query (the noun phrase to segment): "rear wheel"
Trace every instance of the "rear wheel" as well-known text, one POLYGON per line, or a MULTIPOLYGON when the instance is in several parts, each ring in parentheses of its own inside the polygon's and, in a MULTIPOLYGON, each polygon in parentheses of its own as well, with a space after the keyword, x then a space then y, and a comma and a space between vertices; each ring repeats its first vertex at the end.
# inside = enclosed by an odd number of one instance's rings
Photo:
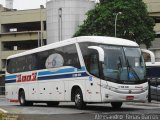
POLYGON ((83 102, 83 97, 81 89, 77 89, 74 96, 75 105, 77 109, 81 109, 85 108, 86 105, 84 101, 83 102))
POLYGON ((120 109, 123 103, 121 102, 111 102, 112 108, 115 109, 120 109))
POLYGON ((21 106, 26 106, 33 105, 33 102, 27 102, 25 98, 25 92, 24 91, 20 91, 19 94, 19 102, 21 106))

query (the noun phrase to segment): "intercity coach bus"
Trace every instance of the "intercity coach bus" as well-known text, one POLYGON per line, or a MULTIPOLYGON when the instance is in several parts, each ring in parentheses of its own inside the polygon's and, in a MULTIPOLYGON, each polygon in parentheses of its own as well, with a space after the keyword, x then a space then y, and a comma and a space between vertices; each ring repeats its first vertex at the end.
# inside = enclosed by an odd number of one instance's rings
POLYGON ((75 102, 76 108, 80 109, 84 108, 86 104, 93 103, 111 103, 113 108, 120 108, 123 102, 128 102, 132 101, 139 102, 143 102, 147 100, 148 96, 148 84, 146 78, 146 72, 144 60, 142 56, 141 51, 137 43, 128 40, 117 38, 97 36, 81 36, 83 37, 78 37, 51 44, 14 55, 7 57, 7 64, 5 81, 6 85, 6 98, 11 102, 18 102, 19 100, 20 105, 33 105, 33 103, 42 102, 49 104, 47 105, 57 106, 61 102, 65 101, 67 102, 71 101, 75 102))

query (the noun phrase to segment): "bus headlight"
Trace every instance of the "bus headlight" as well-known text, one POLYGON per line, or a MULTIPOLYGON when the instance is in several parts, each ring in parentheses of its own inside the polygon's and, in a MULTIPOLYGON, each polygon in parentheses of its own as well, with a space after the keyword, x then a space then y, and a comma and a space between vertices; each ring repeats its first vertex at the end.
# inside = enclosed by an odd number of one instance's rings
POLYGON ((102 85, 101 86, 101 87, 109 90, 114 91, 116 92, 118 89, 118 88, 110 86, 106 85, 108 84, 104 84, 102 85))
POLYGON ((148 87, 145 87, 141 90, 146 91, 148 90, 148 87))

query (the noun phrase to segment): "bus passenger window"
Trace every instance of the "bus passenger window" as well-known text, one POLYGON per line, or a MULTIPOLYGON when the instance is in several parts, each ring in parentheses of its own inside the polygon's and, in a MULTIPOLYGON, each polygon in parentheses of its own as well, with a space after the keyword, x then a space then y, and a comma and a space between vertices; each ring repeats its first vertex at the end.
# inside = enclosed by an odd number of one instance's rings
POLYGON ((62 50, 63 54, 64 62, 64 66, 70 66, 78 68, 81 68, 78 56, 77 50, 75 44, 71 44, 73 45, 70 45, 63 47, 63 52, 62 50))

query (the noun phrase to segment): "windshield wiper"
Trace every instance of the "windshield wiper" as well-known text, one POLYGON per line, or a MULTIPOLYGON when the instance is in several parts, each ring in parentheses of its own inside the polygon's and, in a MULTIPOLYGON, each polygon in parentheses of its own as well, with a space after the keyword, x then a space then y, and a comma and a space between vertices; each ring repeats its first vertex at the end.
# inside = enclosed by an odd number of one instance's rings
POLYGON ((121 75, 121 73, 123 69, 122 66, 122 62, 120 56, 117 58, 119 59, 119 63, 117 65, 119 73, 118 73, 117 77, 120 81, 121 75))
POLYGON ((131 65, 129 63, 128 59, 126 59, 127 64, 127 68, 129 68, 128 73, 128 77, 131 70, 134 74, 133 73, 134 78, 137 78, 140 82, 140 79, 138 75, 131 65))
POLYGON ((122 70, 122 62, 120 56, 119 57, 119 63, 116 65, 118 65, 118 69, 120 69, 121 68, 122 70))

